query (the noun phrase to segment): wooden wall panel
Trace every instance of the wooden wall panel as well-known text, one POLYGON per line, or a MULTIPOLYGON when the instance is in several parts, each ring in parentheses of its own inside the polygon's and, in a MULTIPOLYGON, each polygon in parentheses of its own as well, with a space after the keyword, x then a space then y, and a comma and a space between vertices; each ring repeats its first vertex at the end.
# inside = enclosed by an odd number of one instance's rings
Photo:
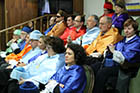
MULTIPOLYGON (((3 29, 4 29, 4 0, 0 0, 0 30, 3 29)), ((4 46, 5 43, 2 41, 5 41, 5 35, 4 34, 6 33, 0 33, 0 50, 1 50, 5 49, 1 46, 4 46)))
POLYGON ((6 2, 5 1, 6 5, 6 9, 7 13, 6 12, 7 22, 6 20, 7 27, 8 27, 24 22, 33 18, 37 17, 38 13, 38 5, 37 0, 5 0, 6 2))
POLYGON ((0 0, 0 30, 4 28, 4 0, 0 0))
POLYGON ((73 0, 73 13, 76 13, 83 14, 83 6, 84 8, 83 4, 83 0, 73 0))

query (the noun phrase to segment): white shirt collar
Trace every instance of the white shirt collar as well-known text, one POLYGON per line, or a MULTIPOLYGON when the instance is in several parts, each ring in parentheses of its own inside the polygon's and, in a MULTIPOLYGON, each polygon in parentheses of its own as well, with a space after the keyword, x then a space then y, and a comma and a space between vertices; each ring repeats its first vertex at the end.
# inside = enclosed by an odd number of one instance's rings
POLYGON ((77 32, 82 28, 80 27, 76 29, 77 32))
POLYGON ((128 38, 126 38, 125 42, 127 42, 132 39, 132 38, 136 36, 136 34, 134 34, 134 35, 128 38))
POLYGON ((97 28, 96 26, 90 29, 87 29, 87 33, 89 31, 91 31, 97 28))
POLYGON ((43 50, 42 53, 45 53, 46 51, 47 50, 43 50))
POLYGON ((67 71, 70 67, 71 66, 65 66, 65 67, 67 71))
POLYGON ((63 20, 59 22, 57 23, 60 24, 64 21, 63 20))

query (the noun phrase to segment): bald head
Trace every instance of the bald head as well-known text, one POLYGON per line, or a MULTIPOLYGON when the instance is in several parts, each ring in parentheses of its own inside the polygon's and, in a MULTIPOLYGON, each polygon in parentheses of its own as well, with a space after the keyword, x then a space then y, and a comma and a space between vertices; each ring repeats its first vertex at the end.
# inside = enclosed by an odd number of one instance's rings
POLYGON ((111 18, 107 16, 102 16, 104 17, 101 17, 99 22, 99 26, 102 32, 106 32, 111 28, 112 24, 112 19, 111 18))

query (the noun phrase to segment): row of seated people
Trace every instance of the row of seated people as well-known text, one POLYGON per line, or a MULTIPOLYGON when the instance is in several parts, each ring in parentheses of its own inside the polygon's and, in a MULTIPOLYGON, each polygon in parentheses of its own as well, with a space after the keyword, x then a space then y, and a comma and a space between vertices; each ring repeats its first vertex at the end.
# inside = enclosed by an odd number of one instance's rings
MULTIPOLYGON (((124 30, 125 36, 123 39, 119 38, 120 40, 113 44, 114 43, 110 41, 113 40, 113 39, 106 39, 110 37, 107 33, 109 33, 110 30, 108 28, 108 30, 102 37, 101 33, 92 43, 88 48, 91 48, 92 52, 88 52, 95 57, 96 54, 96 57, 100 57, 103 52, 105 57, 104 60, 100 62, 97 60, 92 61, 95 63, 90 63, 90 64, 93 69, 95 76, 95 83, 93 91, 93 93, 106 93, 105 91, 106 83, 107 83, 109 78, 112 77, 118 77, 114 79, 113 80, 113 81, 110 81, 110 84, 112 84, 112 82, 114 82, 115 85, 114 86, 115 90, 111 93, 128 93, 129 80, 131 77, 135 77, 136 74, 139 68, 139 54, 140 44, 139 40, 140 40, 139 36, 136 35, 138 27, 138 23, 135 21, 131 19, 128 19, 124 24, 124 30), (127 78, 123 79, 123 78, 127 76, 127 78), (103 50, 104 48, 105 46, 105 50, 103 50), (97 38, 101 37, 100 38, 100 39, 97 38), (110 43, 110 44, 108 43, 109 41, 110 43), (108 45, 103 45, 106 44, 108 45), (104 37, 105 36, 107 37, 104 37)), ((100 26, 101 31, 103 32, 101 27, 105 27, 108 25, 102 21, 102 19, 105 17, 102 17, 99 23, 103 23, 100 26), (104 25, 106 24, 106 26, 104 25)), ((113 31, 112 33, 112 38, 113 36, 113 31)), ((115 41, 117 39, 115 38, 114 38, 115 41)), ((88 50, 87 48, 86 52, 88 50)))
MULTIPOLYGON (((64 21, 65 17, 64 15, 64 11, 60 10, 61 11, 58 11, 56 19, 56 24, 55 24, 51 26, 50 27, 50 28, 45 31, 45 35, 52 36, 57 36, 64 40, 65 45, 67 42, 67 38, 69 37, 73 40, 74 40, 84 34, 85 34, 86 30, 86 27, 84 25, 84 20, 85 22, 84 16, 78 15, 74 18, 74 16, 70 16, 67 18, 67 22, 64 21)), ((51 17, 50 22, 52 19, 51 17)))
POLYGON ((112 26, 118 28, 119 32, 121 33, 123 29, 123 26, 124 22, 131 16, 129 16, 124 3, 121 1, 117 1, 114 5, 115 5, 114 8, 116 10, 113 10, 113 5, 111 2, 105 2, 103 7, 104 9, 104 14, 100 17, 104 16, 108 16, 112 18, 112 26))
MULTIPOLYGON (((76 51, 71 48, 69 49, 69 44, 66 52, 65 59, 64 61, 64 54, 65 50, 63 42, 61 39, 54 37, 50 37, 42 36, 42 35, 38 30, 34 30, 34 31, 30 33, 29 38, 27 34, 26 39, 30 38, 29 39, 31 40, 27 43, 32 47, 30 51, 29 52, 25 51, 29 49, 26 47, 20 53, 24 52, 21 58, 16 61, 21 61, 16 63, 15 65, 15 61, 11 60, 6 60, 7 63, 2 63, 0 72, 1 74, 1 85, 0 83, 1 88, 5 93, 5 89, 12 93, 16 93, 18 89, 17 89, 19 85, 16 83, 18 82, 24 86, 23 82, 29 81, 33 82, 35 85, 39 87, 39 83, 44 84, 48 83, 45 88, 44 92, 48 91, 52 92, 55 86, 50 86, 53 85, 59 85, 60 92, 80 92, 84 91, 86 80, 85 76, 84 71, 80 72, 76 72, 77 70, 75 72, 76 67, 73 67, 74 63, 69 63, 68 59, 72 61, 69 62, 74 62, 72 58, 70 57, 72 53, 69 53, 70 50, 71 49, 76 52, 74 59, 75 58, 79 58, 80 62, 78 64, 76 60, 76 64, 78 65, 85 64, 91 65, 93 69, 95 76, 95 81, 94 90, 93 88, 94 93, 104 93, 105 82, 106 82, 109 77, 113 76, 118 77, 118 82, 120 82, 119 78, 118 73, 125 72, 126 75, 135 75, 139 67, 130 68, 124 71, 123 68, 120 68, 120 65, 124 62, 130 63, 132 65, 140 60, 139 59, 139 49, 140 45, 139 38, 136 34, 138 28, 138 24, 133 20, 132 19, 128 19, 124 24, 124 32, 126 36, 123 40, 118 31, 116 28, 111 28, 111 18, 104 16, 99 20, 100 33, 98 36, 86 50, 86 53, 84 52, 79 52, 80 46, 78 45, 72 44, 76 51), (110 51, 109 55, 106 55, 104 63, 100 62, 98 60, 103 54, 105 50, 106 52, 107 46, 110 51), (98 59, 91 62, 85 60, 89 58, 89 56, 94 57, 91 59, 98 59), (10 84, 8 80, 11 78, 15 80, 15 81, 11 83, 10 84), (13 84, 18 86, 13 87, 12 88, 13 84), (88 56, 89 55, 88 57, 85 57, 87 52, 88 56), (56 56, 57 52, 60 55, 56 56), (40 43, 38 49, 38 42, 40 43), (69 69, 73 71, 68 72, 66 72, 70 70, 69 69), (47 82, 51 79, 53 81, 47 82), (49 53, 46 53, 46 49, 47 51, 49 53), (66 63, 64 67, 64 62, 66 63), (61 75, 60 73, 62 73, 62 77, 61 75), (112 45, 115 44, 115 46, 112 45)), ((124 90, 123 86, 118 88, 118 92, 124 90)), ((124 86, 126 87, 126 92, 128 87, 128 86, 124 86)), ((14 56, 10 57, 14 59, 14 56)), ((80 69, 84 69, 82 68, 80 67, 80 69)))
MULTIPOLYGON (((66 14, 65 12, 60 10, 57 14, 57 18, 53 17, 50 20, 50 25, 52 25, 45 33, 46 36, 48 34, 49 35, 60 36, 60 38, 64 40, 65 43, 67 43, 67 37, 69 37, 73 40, 74 40, 78 37, 82 35, 86 32, 84 26, 83 27, 84 21, 84 17, 79 15, 79 16, 76 17, 75 20, 74 22, 67 21, 67 28, 65 23, 64 20, 66 14), (52 20, 53 22, 55 19, 56 22, 53 23, 52 24, 52 20), (57 21, 57 24, 58 25, 56 25, 55 24, 57 21), (52 28, 53 27, 55 28, 52 29, 52 28), (49 32, 50 30, 50 32, 49 34, 48 31, 49 32), (56 26, 54 27, 54 26, 54 25, 56 26), (51 32, 51 30, 51 28, 52 30, 51 32)), ((126 19, 128 19, 129 16, 127 12, 126 11, 125 5, 123 3, 119 2, 115 4, 115 14, 114 12, 112 3, 108 2, 105 2, 104 7, 104 14, 100 17, 105 16, 113 17, 112 18, 112 26, 118 28, 119 32, 121 33, 121 32, 123 28, 123 24, 126 19)), ((71 17, 67 19, 72 21, 72 18, 74 21, 74 19, 75 18, 71 17)), ((11 50, 8 49, 7 51, 11 52, 13 50, 9 49, 11 50)), ((87 30, 92 28, 88 28, 88 22, 87 25, 87 30)), ((16 39, 11 40, 15 42, 16 39)), ((22 40, 17 41, 19 42, 22 40)), ((23 49, 23 47, 20 48, 23 49)), ((98 25, 97 23, 96 26, 98 25)), ((86 31, 89 32, 91 31, 86 31)), ((18 38, 17 36, 16 38, 18 38)))
MULTIPOLYGON (((90 22, 87 22, 87 29, 85 32, 85 26, 84 28, 83 24, 84 26, 84 17, 79 15, 74 19, 74 18, 70 16, 70 17, 67 18, 68 22, 67 20, 67 28, 64 20, 66 13, 64 11, 60 10, 57 14, 57 18, 53 17, 50 19, 50 23, 51 27, 45 32, 45 35, 50 35, 48 36, 52 35, 57 36, 64 40, 65 43, 67 43, 67 39, 69 39, 68 37, 70 37, 70 39, 75 40, 76 38, 81 36, 86 32, 91 33, 93 32, 87 30, 93 30, 91 29, 96 26, 97 28, 98 26, 98 22, 96 21, 98 21, 97 17, 93 15, 94 17, 94 22, 96 22, 93 27, 90 24, 90 22), (56 22, 52 23, 55 19, 56 22), (73 21, 75 22, 72 22, 73 21)), ((104 14, 100 17, 105 16, 113 17, 112 18, 112 26, 118 28, 119 32, 121 32, 121 29, 122 31, 124 21, 129 17, 126 11, 125 5, 123 3, 119 2, 118 1, 115 5, 115 13, 110 11, 113 11, 113 7, 112 3, 108 2, 105 2, 104 7, 104 14), (117 27, 118 26, 120 27, 117 27)), ((14 39, 10 41, 16 42, 15 41, 16 39, 14 39)), ((21 49, 22 51, 23 47, 22 45, 21 49)), ((96 36, 99 34, 96 34, 95 37, 96 39, 96 36)), ((92 41, 95 39, 93 37, 92 41)), ((92 36, 92 37, 94 36, 92 33, 92 36)), ((18 42, 21 41, 20 39, 18 42)), ((87 35, 86 35, 84 36, 89 36, 87 35)), ((91 44, 91 42, 88 43, 91 44)))
MULTIPOLYGON (((70 46, 69 44, 65 54, 65 49, 64 45, 63 40, 57 37, 51 37, 41 36, 39 40, 38 34, 39 32, 35 30, 36 31, 31 32, 29 38, 31 39, 30 43, 32 47, 32 50, 21 58, 20 62, 17 62, 16 67, 11 66, 13 62, 11 64, 9 63, 10 59, 7 63, 3 63, 1 66, 2 68, 2 65, 9 64, 6 66, 7 67, 0 70, 1 75, 0 80, 2 81, 0 85, 1 89, 1 93, 15 93, 19 92, 18 90, 18 86, 23 83, 27 81, 33 82, 35 85, 39 87, 39 83, 44 84, 46 84, 51 77, 52 76, 56 73, 57 70, 64 66, 64 69, 65 71, 65 66, 66 66, 67 70, 66 70, 67 74, 68 74, 66 78, 62 78, 65 79, 61 81, 65 81, 66 80, 71 76, 75 74, 70 80, 69 84, 73 84, 73 82, 74 79, 75 80, 74 86, 76 83, 79 88, 79 84, 77 83, 76 82, 84 82, 81 84, 80 84, 83 88, 83 89, 77 91, 83 91, 86 84, 86 78, 85 74, 83 68, 79 65, 83 64, 80 62, 85 59, 84 56, 86 57, 86 53, 85 53, 83 48, 82 47, 80 49, 80 45, 73 45, 72 43, 70 46), (39 51, 35 51, 37 47, 37 42, 39 42, 40 51, 42 54, 35 60, 29 61, 29 57, 32 59, 31 57, 39 53, 39 51), (78 81, 73 78, 75 77, 79 78, 78 79, 82 76, 83 77, 85 77, 83 80, 78 81), (69 72, 67 72, 68 69, 70 69, 70 72, 75 71, 73 73, 69 74, 68 75, 69 72), (81 61, 81 54, 82 55, 84 55, 83 58, 81 61), (78 55, 75 59, 74 54, 74 52, 76 56, 78 53, 78 55), (81 75, 79 75, 79 77, 76 76, 79 74, 77 73, 81 73, 81 75), (26 59, 27 63, 23 60, 26 59), (68 65, 65 65, 64 65, 64 61, 66 64, 68 65), (12 78, 12 80, 9 80, 9 78, 12 78), (19 82, 19 84, 18 83, 16 82, 19 82), (41 51, 42 49, 42 53, 41 51), (47 54, 46 52, 47 50, 47 54)), ((69 86, 65 85, 65 89, 60 90, 65 92, 69 91, 73 91, 70 89, 68 91, 69 86)), ((64 82, 62 84, 62 86, 64 86, 64 82)))
MULTIPOLYGON (((73 41, 74 40, 78 37, 82 35, 86 32, 84 26, 83 27, 84 23, 84 16, 78 15, 74 18, 71 16, 74 21, 74 22, 70 24, 69 21, 65 22, 66 12, 65 12, 61 10, 59 11, 58 11, 55 22, 55 24, 48 29, 45 33, 45 34, 50 36, 51 35, 61 37, 64 41, 65 39, 65 43, 67 43, 66 38, 67 37, 71 37, 73 41)), ((118 29, 120 34, 121 32, 122 34, 123 24, 130 16, 128 14, 124 4, 121 2, 119 2, 115 3, 115 12, 114 12, 112 3, 108 2, 105 2, 104 7, 104 13, 100 18, 104 16, 108 16, 112 18, 112 26, 118 29)), ((69 19, 71 18, 67 19, 67 20, 71 20, 69 19)), ((88 26, 87 27, 89 30, 88 26)))
MULTIPOLYGON (((85 23, 83 22, 85 21, 84 16, 80 15, 77 15, 74 19, 74 16, 69 16, 67 17, 67 21, 65 22, 66 13, 64 11, 60 10, 58 12, 56 17, 52 17, 50 20, 51 25, 50 28, 45 31, 45 35, 52 36, 57 36, 64 40, 64 43, 70 42, 74 40, 75 40, 79 43, 83 43, 82 47, 84 45, 92 44, 90 43, 96 38, 99 33, 98 24, 98 20, 99 20, 96 15, 93 15, 88 18, 90 19, 87 19, 87 24, 86 22, 87 28, 87 30, 84 26, 85 23), (92 38, 88 38, 92 41, 91 42, 82 41, 81 39, 86 37, 86 38, 90 37, 94 37, 92 38), (55 21, 53 25, 51 21, 51 20, 55 21), (93 31, 96 34, 94 35, 93 36, 93 31), (92 20, 92 17, 94 21, 90 21, 92 20), (87 32, 86 35, 85 34, 84 36, 85 32, 87 32), (78 40, 75 39, 79 38, 78 39, 78 40), (93 22, 95 23, 92 23, 93 22), (94 28, 95 27, 97 28, 94 28)), ((117 2, 115 5, 115 12, 111 13, 111 17, 109 10, 114 12, 112 3, 108 2, 105 2, 104 7, 104 13, 100 18, 104 16, 108 16, 112 18, 112 27, 114 27, 118 29, 120 34, 122 33, 123 25, 123 24, 129 17, 128 13, 127 12, 124 4, 120 2, 117 2)), ((84 47, 88 48, 86 46, 84 47)), ((86 39, 82 39, 84 40, 86 39)))
MULTIPOLYGON (((38 49, 37 45, 38 39, 39 41, 39 36, 41 36, 41 33, 39 31, 35 30, 32 32, 30 31, 28 27, 24 27, 21 31, 21 39, 24 40, 24 46, 25 46, 23 50, 19 53, 18 54, 14 53, 12 53, 7 56, 6 55, 5 61, 1 62, 1 73, 3 73, 3 76, 2 74, 1 79, 5 77, 5 81, 4 79, 3 82, 1 82, 2 87, 3 85, 5 86, 8 84, 5 82, 9 82, 6 80, 9 80, 9 75, 13 69, 14 68, 20 66, 24 66, 26 65, 37 58, 39 56, 42 54, 42 45, 39 46, 40 49, 38 49), (41 49, 41 51, 39 50, 41 49), (19 61, 21 62, 18 62, 19 61)), ((57 49, 58 48, 62 47, 63 48, 62 46, 58 47, 57 45, 57 49)), ((43 40, 46 41, 51 41, 49 40, 43 40)), ((53 74, 55 73, 52 73, 52 69, 51 72, 51 74, 53 74)), ((93 18, 94 18, 94 16, 90 17, 93 18)), ((2 88, 2 89, 6 90, 3 88, 2 88)), ((50 76, 52 75, 47 75, 50 76)), ((44 77, 47 79, 45 76, 44 77)), ((41 40, 40 42, 42 42, 41 40)), ((15 43, 14 41, 13 43, 15 43)), ((55 43, 54 45, 56 45, 55 43)), ((44 53, 46 53, 45 51, 44 53)), ((53 69, 55 69, 54 67, 53 69)), ((19 78, 18 80, 20 80, 19 78)), ((99 28, 98 29, 99 31, 99 28)), ((15 45, 14 46, 15 48, 15 45)), ((32 71, 31 72, 32 74, 32 71)))
POLYGON ((13 52, 16 54, 18 54, 22 49, 23 51, 23 47, 24 48, 26 44, 26 39, 25 41, 26 34, 28 34, 33 31, 29 28, 31 27, 26 26, 21 29, 17 29, 13 32, 13 36, 11 40, 6 44, 7 49, 5 51, 1 51, 1 53, 0 51, 1 57, 4 57, 9 54, 13 52))
MULTIPOLYGON (((50 40, 56 37, 52 37, 56 35, 57 28, 61 27, 60 24, 62 21, 57 25, 56 24, 52 30, 47 34, 48 36, 50 32, 50 37, 47 37, 43 43, 40 39, 41 34, 42 35, 38 30, 35 30, 28 35, 28 33, 25 34, 24 37, 27 41, 26 42, 27 46, 18 54, 16 56, 15 52, 14 55, 11 54, 7 56, 5 60, 7 63, 2 62, 1 65, 1 69, 0 73, 2 74, 0 78, 1 82, 0 86, 3 90, 3 92, 6 88, 9 92, 12 91, 16 91, 14 93, 18 92, 17 90, 18 86, 13 88, 11 87, 13 83, 9 83, 9 78, 12 78, 18 80, 19 84, 23 84, 23 82, 28 81, 32 81, 35 85, 39 87, 39 83, 43 84, 47 83, 49 84, 56 85, 59 83, 59 91, 62 92, 80 92, 80 93, 84 90, 85 84, 85 78, 80 78, 86 76, 81 72, 70 74, 66 74, 66 78, 64 78, 64 81, 59 80, 59 73, 62 73, 61 79, 65 75, 66 71, 63 70, 65 69, 59 69, 61 70, 57 72, 58 69, 62 67, 62 65, 64 65, 64 61, 66 62, 66 67, 63 67, 69 70, 69 66, 70 67, 74 65, 73 63, 68 63, 67 64, 68 60, 66 55, 64 60, 64 56, 50 57, 56 55, 57 53, 59 54, 64 53, 64 45, 57 42, 57 39, 59 39, 59 41, 63 42, 62 40, 58 38, 52 41, 50 40), (56 81, 51 81, 52 83, 48 83, 48 81, 50 78, 56 81), (63 52, 61 51, 57 52, 56 49, 61 49, 62 47, 63 52), (40 44, 46 44, 44 47, 44 51, 42 51, 42 49, 43 45, 40 44), (74 81, 75 79, 79 80, 79 77, 81 81, 79 82, 74 81), (54 46, 49 43, 49 45, 48 42, 56 43, 54 45, 54 46), (67 80, 70 77, 72 77, 71 82, 67 80), (52 62, 56 62, 54 63, 50 64, 46 62, 52 62), (85 76, 82 76, 78 77, 78 73, 80 76, 81 74, 85 76), (40 42, 39 49, 38 46, 38 42, 40 42), (42 53, 46 53, 46 55, 42 55, 42 53), (48 53, 44 52, 45 50, 46 49, 48 53), (55 67, 54 67, 50 65, 55 65, 55 67), (73 76, 75 76, 76 74, 77 78, 73 76), (58 44, 57 48, 55 45, 57 45, 58 44), (60 64, 56 64, 59 62, 60 64), (76 89, 72 89, 75 88, 76 86, 76 89), (61 64, 62 61, 63 64, 61 64), (16 58, 18 59, 13 59, 16 58), (21 62, 16 62, 19 61, 21 62), (56 73, 55 75, 53 74, 56 73), (50 77, 53 76, 52 78, 50 77), (67 85, 68 82, 68 87, 67 85)), ((81 43, 81 38, 75 39, 80 41, 81 45, 84 44, 84 41, 90 41, 89 46, 86 50, 87 55, 94 57, 91 59, 95 59, 93 62, 86 62, 85 60, 85 64, 91 65, 95 74, 95 83, 94 90, 93 88, 94 93, 104 93, 104 89, 105 83, 107 79, 108 78, 113 75, 117 77, 119 68, 120 64, 125 61, 125 62, 130 63, 137 63, 139 60, 138 55, 139 57, 139 38, 136 34, 137 29, 138 27, 137 23, 133 20, 132 19, 128 19, 124 24, 124 32, 126 35, 126 39, 125 37, 122 41, 122 37, 119 33, 118 29, 114 28, 112 28, 112 22, 110 17, 105 16, 100 18, 99 25, 99 29, 98 26, 98 21, 97 17, 95 15, 88 17, 87 24, 87 32, 82 37, 82 41, 81 43), (109 56, 107 55, 108 58, 105 58, 105 65, 104 63, 103 67, 101 62, 95 62, 98 61, 105 51, 106 51, 107 47, 111 52, 109 56), (93 36, 88 36, 89 31, 92 31, 91 28, 96 28, 98 35, 94 38, 96 39, 92 39, 93 36), (116 47, 116 49, 118 51, 114 51, 114 43, 116 47), (112 64, 110 67, 110 62, 112 64), (107 73, 108 72, 108 75, 106 75, 107 73), (119 51, 121 52, 116 52, 119 51)), ((81 22, 80 20, 82 16, 77 16, 74 20, 75 28, 77 24, 81 25, 82 24, 83 26, 83 21, 81 22)), ((134 68, 129 69, 133 71, 128 70, 126 74, 130 75, 129 74, 128 72, 134 72, 136 73, 138 68, 134 68)), ((53 91, 53 90, 54 89, 47 87, 51 85, 46 85, 47 88, 43 92, 50 91, 48 92, 53 91), (51 91, 47 89, 52 89, 51 91)), ((71 51, 78 51, 79 48, 76 47, 77 45, 73 46, 77 48, 76 49, 71 51)), ((59 14, 56 16, 60 16, 55 20, 61 19, 62 15, 61 17, 59 14)), ((82 53, 78 52, 76 52, 78 53, 73 55, 82 55, 82 53)), ((67 55, 70 55, 72 53, 66 52, 67 55)), ((14 85, 16 83, 17 85, 17 81, 14 81, 14 85)), ((66 41, 70 41, 74 43, 76 42, 69 40, 66 41)), ((81 26, 76 28, 79 30, 81 26)), ((119 72, 120 74, 122 70, 122 68, 119 72)), ((89 34, 92 35, 93 31, 89 34)), ((27 31, 22 31, 23 33, 27 31)), ((124 85, 123 87, 120 87, 123 89, 124 85)), ((82 59, 82 58, 81 56, 80 59, 82 59)), ((83 57, 85 59, 87 58, 83 57)), ((54 87, 56 86, 51 86, 54 87)), ((122 91, 120 88, 119 89, 122 91)))

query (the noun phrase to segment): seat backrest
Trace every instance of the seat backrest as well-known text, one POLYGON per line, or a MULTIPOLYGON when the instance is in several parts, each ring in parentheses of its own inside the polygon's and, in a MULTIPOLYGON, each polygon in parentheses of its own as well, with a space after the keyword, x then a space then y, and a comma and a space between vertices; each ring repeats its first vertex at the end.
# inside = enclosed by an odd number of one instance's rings
POLYGON ((140 67, 138 71, 138 72, 136 76, 137 77, 135 77, 130 80, 129 89, 129 93, 140 93, 140 67))
POLYGON ((94 73, 91 67, 87 65, 82 66, 84 67, 87 79, 87 83, 85 88, 84 93, 92 93, 93 88, 94 84, 94 73))
POLYGON ((139 35, 140 37, 140 18, 139 16, 136 20, 137 23, 138 21, 139 26, 138 27, 139 35))

